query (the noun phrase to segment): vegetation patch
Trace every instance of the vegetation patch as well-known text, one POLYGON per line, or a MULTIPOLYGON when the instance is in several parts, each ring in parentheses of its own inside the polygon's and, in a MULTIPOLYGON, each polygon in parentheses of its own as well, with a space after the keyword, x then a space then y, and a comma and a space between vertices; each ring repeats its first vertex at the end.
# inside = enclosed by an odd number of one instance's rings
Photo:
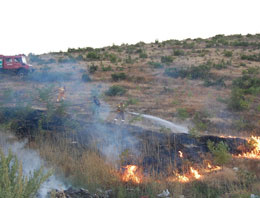
POLYGON ((193 80, 198 79, 206 79, 210 77, 211 76, 210 71, 211 67, 207 65, 201 65, 199 66, 192 66, 188 68, 167 68, 164 73, 166 75, 170 77, 177 78, 179 77, 184 78, 188 78, 193 80))
POLYGON ((17 157, 13 155, 10 150, 8 156, 5 156, 1 150, 0 151, 0 197, 5 198, 13 198, 24 197, 28 198, 35 197, 42 183, 43 183, 50 177, 51 173, 44 174, 43 169, 44 168, 40 168, 39 170, 34 171, 34 173, 29 176, 24 176, 23 173, 22 168, 22 164, 18 162, 18 161, 17 157))
POLYGON ((185 54, 184 50, 174 50, 173 53, 174 56, 184 56, 185 54))
POLYGON ((246 54, 241 55, 241 59, 244 60, 255 61, 260 62, 260 52, 259 54, 245 55, 246 54))
POLYGON ((121 96, 125 94, 126 93, 126 89, 123 87, 118 85, 114 85, 110 87, 105 93, 105 95, 110 96, 121 96))
POLYGON ((88 68, 88 70, 90 74, 94 74, 98 69, 98 66, 93 64, 88 68))
POLYGON ((115 81, 126 80, 127 76, 124 72, 120 72, 122 73, 117 73, 111 74, 112 80, 115 81))
POLYGON ((162 56, 161 58, 161 62, 164 63, 172 63, 174 59, 173 58, 172 56, 162 56))

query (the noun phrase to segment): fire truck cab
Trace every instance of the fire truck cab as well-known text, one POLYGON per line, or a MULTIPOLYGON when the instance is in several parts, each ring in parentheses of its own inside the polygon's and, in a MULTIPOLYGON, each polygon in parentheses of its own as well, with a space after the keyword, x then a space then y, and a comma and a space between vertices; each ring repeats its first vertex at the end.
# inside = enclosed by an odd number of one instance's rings
POLYGON ((32 71, 32 66, 28 64, 27 63, 25 56, 25 55, 6 56, 1 55, 0 56, 0 70, 3 71, 10 71, 15 73, 20 76, 23 76, 27 74, 31 71, 32 71))

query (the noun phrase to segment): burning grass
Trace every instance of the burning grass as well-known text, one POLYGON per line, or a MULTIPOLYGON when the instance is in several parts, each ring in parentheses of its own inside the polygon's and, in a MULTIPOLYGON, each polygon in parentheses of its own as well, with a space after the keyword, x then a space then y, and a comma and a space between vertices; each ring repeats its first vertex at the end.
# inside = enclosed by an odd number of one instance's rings
POLYGON ((121 177, 121 178, 123 182, 132 182, 136 184, 138 184, 142 183, 142 176, 143 178, 141 171, 140 173, 140 168, 136 165, 128 165, 122 168, 124 169, 122 176, 121 177))
POLYGON ((252 151, 245 152, 234 157, 242 158, 255 159, 260 159, 260 137, 254 136, 251 137, 251 138, 247 140, 248 142, 248 143, 252 149, 250 150, 252 151))

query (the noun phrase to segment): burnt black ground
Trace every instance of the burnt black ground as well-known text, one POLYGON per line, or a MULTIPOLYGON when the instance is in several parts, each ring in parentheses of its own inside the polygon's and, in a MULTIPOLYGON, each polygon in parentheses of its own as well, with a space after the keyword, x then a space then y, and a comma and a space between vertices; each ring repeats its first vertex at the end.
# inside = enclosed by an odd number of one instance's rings
POLYGON ((21 108, 1 108, 0 115, 0 119, 2 124, 10 122, 11 129, 19 138, 28 138, 33 142, 35 137, 39 132, 39 126, 42 130, 51 131, 52 135, 47 137, 56 141, 60 136, 65 137, 74 143, 75 147, 82 149, 91 149, 94 147, 98 149, 101 155, 104 155, 105 158, 118 160, 120 157, 122 164, 135 164, 142 165, 145 171, 155 170, 159 172, 166 172, 168 166, 173 165, 179 169, 182 165, 183 160, 179 156, 178 151, 183 152, 184 158, 192 163, 201 164, 208 150, 207 143, 209 140, 213 142, 218 143, 222 141, 228 145, 230 154, 238 154, 243 152, 238 148, 245 147, 247 141, 240 138, 226 138, 208 135, 195 138, 188 134, 184 134, 164 133, 156 131, 145 130, 139 127, 126 124, 117 124, 106 122, 101 122, 97 120, 86 121, 82 120, 73 120, 67 115, 53 114, 49 119, 47 112, 19 107, 21 108), (122 163, 122 153, 127 153, 124 157, 122 163))

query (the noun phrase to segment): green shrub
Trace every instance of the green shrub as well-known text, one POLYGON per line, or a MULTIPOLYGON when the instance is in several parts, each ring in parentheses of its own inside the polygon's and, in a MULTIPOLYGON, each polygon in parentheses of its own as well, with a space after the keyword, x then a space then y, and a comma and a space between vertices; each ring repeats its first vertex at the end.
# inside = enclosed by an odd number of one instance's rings
POLYGON ((125 73, 121 72, 122 73, 117 73, 111 74, 112 80, 115 81, 125 80, 127 77, 127 75, 125 73))
POLYGON ((129 64, 133 64, 134 62, 135 61, 131 58, 130 54, 126 60, 125 58, 125 62, 129 64))
POLYGON ((228 146, 223 142, 222 141, 217 144, 214 143, 209 140, 207 143, 207 145, 210 151, 213 155, 214 159, 214 162, 219 165, 223 165, 228 163, 231 159, 231 155, 228 151, 228 146))
POLYGON ((174 50, 173 52, 174 56, 184 56, 185 52, 184 54, 184 50, 174 50))
POLYGON ((91 82, 91 79, 87 73, 83 73, 85 74, 82 74, 82 78, 81 78, 83 82, 91 82))
POLYGON ((223 55, 224 53, 224 56, 228 57, 232 57, 233 53, 232 51, 228 51, 224 50, 223 55))
POLYGON ((161 62, 164 63, 172 63, 173 61, 173 57, 171 56, 162 56, 161 58, 161 62))
POLYGON ((114 54, 110 54, 109 57, 110 62, 112 63, 116 63, 117 61, 117 56, 114 54))
POLYGON ((187 119, 189 116, 189 114, 185 108, 178 108, 177 110, 177 114, 178 118, 182 119, 183 120, 187 119))
POLYGON ((93 64, 88 68, 89 73, 93 74, 94 73, 98 70, 98 66, 97 66, 93 64))
POLYGON ((247 55, 243 54, 245 55, 241 55, 241 59, 244 60, 255 61, 260 62, 260 52, 259 54, 247 55))
POLYGON ((209 115, 207 113, 203 112, 196 112, 192 120, 195 125, 195 129, 198 131, 204 131, 208 130, 210 122, 208 118, 209 115))
POLYGON ((231 65, 231 61, 226 61, 226 62, 223 60, 222 60, 217 63, 212 64, 211 62, 212 65, 214 68, 219 70, 227 68, 227 66, 231 65))
POLYGON ((36 196, 36 194, 40 187, 43 182, 46 181, 51 174, 50 172, 46 174, 43 173, 43 168, 42 168, 38 170, 34 171, 34 173, 28 177, 23 176, 22 165, 18 161, 17 157, 13 155, 9 150, 9 154, 6 157, 0 149, 0 197, 3 198, 32 198, 36 196))
POLYGON ((133 105, 137 104, 139 100, 135 98, 129 98, 126 103, 128 105, 133 105))
POLYGON ((95 51, 91 51, 87 54, 87 58, 91 60, 100 60, 100 55, 95 51))
POLYGON ((223 78, 219 78, 215 80, 205 79, 204 82, 204 86, 208 87, 212 86, 225 87, 226 87, 226 85, 223 78))
POLYGON ((235 41, 230 44, 237 47, 247 47, 251 45, 252 44, 246 41, 235 41))
POLYGON ((192 43, 184 42, 183 44, 183 48, 186 49, 193 49, 195 47, 195 43, 191 42, 192 43))
POLYGON ((126 93, 126 89, 124 87, 116 85, 114 85, 108 89, 105 93, 105 95, 110 96, 121 96, 125 94, 126 93))
POLYGON ((108 71, 113 71, 112 67, 110 66, 106 67, 102 66, 101 70, 105 72, 108 71))
POLYGON ((246 64, 244 63, 240 63, 240 66, 245 67, 246 67, 246 64))
MULTIPOLYGON (((233 80, 232 84, 234 88, 239 88, 242 93, 245 94, 255 94, 259 93, 260 89, 260 78, 258 78, 253 75, 244 74, 242 77, 238 77, 237 79, 233 80)), ((250 70, 247 70, 247 72, 249 71, 250 73, 250 70)))
POLYGON ((144 52, 143 51, 142 49, 138 49, 134 52, 139 54, 144 52))
POLYGON ((148 55, 144 52, 140 53, 139 52, 139 57, 144 59, 148 57, 148 55))
POLYGON ((229 110, 230 109, 235 111, 239 111, 247 109, 249 105, 245 98, 244 93, 243 95, 243 90, 242 90, 238 88, 233 88, 231 93, 231 97, 228 103, 229 110))
POLYGON ((193 80, 198 79, 206 79, 210 77, 211 77, 210 70, 210 66, 206 65, 201 65, 196 67, 194 66, 190 67, 185 69, 186 68, 167 68, 164 73, 166 75, 175 78, 181 77, 182 78, 189 78, 193 80))
POLYGON ((53 93, 54 86, 53 85, 49 85, 49 86, 42 87, 40 88, 36 88, 37 93, 36 95, 36 99, 41 102, 47 103, 51 100, 53 93))

